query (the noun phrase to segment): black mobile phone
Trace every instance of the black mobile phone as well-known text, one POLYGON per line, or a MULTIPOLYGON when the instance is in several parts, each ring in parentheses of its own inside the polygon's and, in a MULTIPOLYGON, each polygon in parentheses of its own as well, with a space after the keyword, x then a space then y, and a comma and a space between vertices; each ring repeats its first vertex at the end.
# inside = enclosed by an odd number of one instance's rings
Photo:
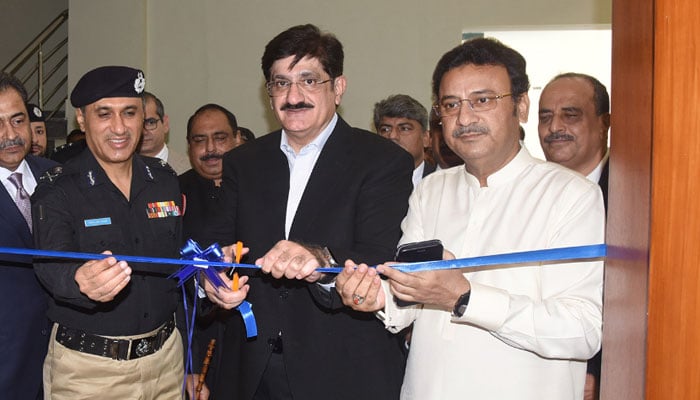
MULTIPOLYGON (((406 243, 398 246, 395 257, 395 261, 400 262, 416 262, 441 260, 443 257, 443 246, 440 240, 435 239, 425 241, 406 243)), ((401 308, 419 303, 396 299, 396 302, 401 308)))
POLYGON ((395 257, 395 261, 400 262, 416 262, 441 260, 443 257, 443 246, 440 240, 436 239, 429 240, 418 242, 406 243, 398 246, 395 257))

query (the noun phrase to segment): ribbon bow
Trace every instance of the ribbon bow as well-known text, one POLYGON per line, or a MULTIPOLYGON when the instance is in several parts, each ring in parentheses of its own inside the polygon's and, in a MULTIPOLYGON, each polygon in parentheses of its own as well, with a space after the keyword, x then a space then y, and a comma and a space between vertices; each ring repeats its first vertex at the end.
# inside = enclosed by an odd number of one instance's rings
MULTIPOLYGON (((190 260, 195 261, 191 264, 184 265, 178 272, 170 276, 178 278, 178 286, 182 286, 186 282, 194 277, 195 279, 195 286, 199 287, 196 276, 198 272, 202 272, 206 278, 212 283, 215 288, 226 287, 226 285, 218 274, 216 268, 211 268, 207 265, 198 264, 197 261, 206 262, 212 261, 217 262, 223 260, 223 252, 217 242, 211 245, 206 250, 202 250, 198 243, 189 238, 180 251, 182 258, 186 260, 190 260)), ((251 303, 244 300, 236 309, 240 312, 244 322, 247 336, 249 338, 257 336, 257 326, 251 303)), ((192 320, 194 319, 196 310, 193 310, 192 320)), ((238 290, 238 288, 233 288, 233 290, 238 290)), ((241 254, 239 249, 238 254, 241 254)))
MULTIPOLYGON (((186 243, 180 251, 181 256, 183 260, 202 261, 206 262, 208 261, 217 262, 223 260, 223 252, 218 243, 211 244, 204 252, 197 243, 193 239, 188 239, 186 243)), ((193 263, 182 266, 176 273, 170 276, 178 279, 178 286, 181 286, 190 279, 198 272, 202 272, 209 281, 217 288, 226 286, 214 268, 210 268, 206 265, 200 265, 193 263)))

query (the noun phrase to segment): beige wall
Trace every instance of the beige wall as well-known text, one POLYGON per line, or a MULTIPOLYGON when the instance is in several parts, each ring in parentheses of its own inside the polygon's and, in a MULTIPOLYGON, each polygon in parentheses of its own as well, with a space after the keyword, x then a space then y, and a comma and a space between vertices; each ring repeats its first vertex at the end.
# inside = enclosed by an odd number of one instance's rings
POLYGON ((89 0, 70 0, 70 88, 83 72, 97 65, 115 63, 145 68, 148 89, 161 97, 171 118, 171 146, 183 150, 186 120, 197 107, 207 102, 217 102, 234 111, 240 124, 250 128, 259 136, 278 127, 272 118, 264 91, 260 60, 265 44, 279 32, 291 26, 309 22, 336 34, 344 45, 346 54, 345 71, 349 85, 339 113, 353 125, 370 129, 372 107, 375 102, 391 94, 404 93, 415 97, 428 107, 430 103, 430 79, 435 63, 442 54, 459 43, 463 29, 516 26, 609 24, 611 20, 611 0, 531 0, 526 2, 513 0, 358 0, 348 1, 326 0, 300 0, 292 2, 273 0, 248 2, 225 0, 124 0, 117 2, 89 0))
POLYGON ((64 10, 68 7, 68 0, 1 0, 0 5, 0 15, 2 19, 0 27, 0 69, 8 63, 26 46, 53 20, 64 10))

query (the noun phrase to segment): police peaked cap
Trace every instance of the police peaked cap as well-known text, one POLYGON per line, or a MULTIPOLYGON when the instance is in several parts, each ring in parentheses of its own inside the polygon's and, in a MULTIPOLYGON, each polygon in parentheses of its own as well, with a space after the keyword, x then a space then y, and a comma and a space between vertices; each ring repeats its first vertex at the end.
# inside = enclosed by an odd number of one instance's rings
POLYGON ((83 75, 75 86, 70 97, 71 103, 73 107, 78 108, 91 104, 103 98, 124 97, 141 97, 145 87, 145 80, 143 71, 125 66, 104 66, 92 70, 83 75))
POLYGON ((45 122, 45 118, 43 114, 43 112, 37 105, 29 103, 27 103, 26 106, 29 117, 30 122, 45 122))

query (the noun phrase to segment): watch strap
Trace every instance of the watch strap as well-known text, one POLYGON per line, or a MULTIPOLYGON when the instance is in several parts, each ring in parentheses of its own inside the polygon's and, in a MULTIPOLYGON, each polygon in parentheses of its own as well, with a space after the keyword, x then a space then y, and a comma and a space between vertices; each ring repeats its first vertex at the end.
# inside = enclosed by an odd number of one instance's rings
POLYGON ((471 289, 464 293, 459 297, 454 306, 452 313, 453 316, 458 317, 462 317, 465 312, 470 299, 471 289))

